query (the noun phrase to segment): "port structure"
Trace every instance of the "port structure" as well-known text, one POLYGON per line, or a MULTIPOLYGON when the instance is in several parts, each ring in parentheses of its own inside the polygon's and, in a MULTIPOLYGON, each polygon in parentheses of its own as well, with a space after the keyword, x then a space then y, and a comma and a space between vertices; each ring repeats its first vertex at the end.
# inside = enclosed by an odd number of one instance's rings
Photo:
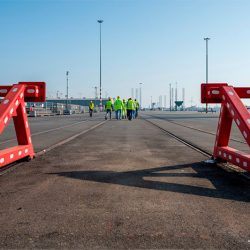
POLYGON ((219 161, 228 162, 250 172, 250 154, 236 149, 229 146, 229 142, 232 125, 233 120, 234 121, 249 147, 250 145, 250 114, 246 106, 242 102, 241 98, 250 98, 250 87, 233 87, 226 83, 211 83, 207 84, 203 83, 201 86, 201 103, 221 103, 221 107, 220 114, 218 122, 217 130, 215 142, 213 153, 213 158, 219 161))
POLYGON ((18 82, 20 83, 7 86, 0 86, 0 97, 3 97, 0 104, 0 134, 2 134, 4 130, 9 123, 12 117, 16 134, 18 145, 16 146, 1 150, 0 151, 0 168, 4 167, 12 163, 25 158, 30 159, 34 158, 34 152, 28 120, 26 111, 25 102, 44 102, 46 94, 46 86, 45 82, 18 82))

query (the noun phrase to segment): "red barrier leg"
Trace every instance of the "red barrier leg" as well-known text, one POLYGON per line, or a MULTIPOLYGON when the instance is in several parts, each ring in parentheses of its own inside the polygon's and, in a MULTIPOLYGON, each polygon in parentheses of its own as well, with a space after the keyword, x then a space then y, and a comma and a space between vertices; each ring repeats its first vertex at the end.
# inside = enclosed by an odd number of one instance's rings
POLYGON ((215 144, 214 148, 214 152, 213 154, 214 158, 219 158, 221 153, 219 155, 218 148, 219 147, 224 147, 228 146, 230 135, 232 124, 232 119, 230 116, 229 112, 224 103, 223 103, 221 107, 220 116, 219 118, 217 131, 215 144))
POLYGON ((222 103, 220 116, 219 118, 216 139, 214 149, 213 158, 224 161, 229 162, 242 168, 245 170, 250 171, 250 154, 245 153, 233 148, 228 146, 230 136, 232 121, 235 121, 236 124, 247 143, 250 147, 250 114, 249 112, 242 102, 240 98, 250 98, 250 88, 235 88, 226 84, 202 84, 202 102, 215 103, 222 103))
POLYGON ((21 159, 27 157, 34 158, 34 152, 31 137, 29 125, 27 117, 25 105, 25 101, 32 100, 33 102, 45 100, 45 83, 37 83, 22 83, 16 84, 11 88, 8 86, 0 86, 0 96, 5 96, 0 105, 0 133, 2 133, 11 118, 13 118, 18 144, 17 146, 2 150, 0 150, 0 167, 2 167, 21 159))

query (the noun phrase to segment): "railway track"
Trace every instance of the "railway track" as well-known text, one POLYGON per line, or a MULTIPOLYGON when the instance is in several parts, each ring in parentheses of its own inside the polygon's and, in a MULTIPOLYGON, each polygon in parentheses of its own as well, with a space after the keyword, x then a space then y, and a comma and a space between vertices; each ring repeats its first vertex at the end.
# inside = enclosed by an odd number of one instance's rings
MULTIPOLYGON (((183 127, 193 130, 198 131, 203 133, 208 134, 215 136, 216 136, 216 133, 208 131, 201 129, 196 128, 189 126, 181 124, 178 123, 171 120, 166 120, 167 122, 183 127)), ((230 140, 236 142, 244 144, 248 144, 244 141, 242 141, 234 138, 230 138, 230 140)))
POLYGON ((206 156, 211 158, 212 156, 213 155, 209 152, 186 140, 171 132, 163 128, 157 124, 147 119, 144 119, 145 121, 161 130, 166 134, 170 136, 180 142, 191 148, 196 151, 206 156))
POLYGON ((209 158, 203 163, 211 163, 216 166, 221 168, 228 172, 232 172, 232 171, 240 175, 249 180, 250 180, 250 174, 242 169, 228 163, 213 162, 212 160, 213 156, 210 152, 198 146, 187 140, 186 140, 179 136, 171 132, 164 128, 153 122, 148 119, 143 118, 144 120, 145 121, 151 125, 158 128, 159 129, 169 136, 175 139, 183 144, 209 158))
MULTIPOLYGON (((184 128, 188 128, 188 129, 200 132, 206 134, 216 136, 216 133, 202 129, 197 128, 182 124, 181 124, 170 119, 163 119, 159 117, 152 116, 146 115, 149 117, 155 119, 163 120, 169 123, 171 123, 184 128)), ((235 138, 230 138, 230 141, 233 141, 238 143, 247 144, 246 142, 235 138)))

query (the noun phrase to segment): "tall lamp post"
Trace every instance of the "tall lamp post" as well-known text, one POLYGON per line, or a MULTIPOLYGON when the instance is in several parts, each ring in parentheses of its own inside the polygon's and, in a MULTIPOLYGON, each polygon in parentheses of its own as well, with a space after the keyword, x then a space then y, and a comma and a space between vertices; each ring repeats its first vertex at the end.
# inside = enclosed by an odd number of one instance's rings
POLYGON ((67 84, 66 89, 66 110, 68 110, 68 79, 69 71, 66 71, 66 80, 67 84))
POLYGON ((169 85, 169 97, 170 103, 169 110, 172 111, 172 97, 171 99, 172 95, 172 91, 171 82, 169 85))
POLYGON ((100 25, 100 111, 102 111, 102 62, 101 58, 102 60, 101 55, 102 57, 101 50, 102 45, 101 42, 101 25, 103 22, 103 20, 97 20, 97 21, 100 25))
POLYGON ((142 92, 141 85, 144 83, 139 83, 140 87, 140 109, 142 109, 142 92))
MULTIPOLYGON (((207 37, 203 39, 206 41, 206 84, 208 84, 208 41, 211 39, 207 37)), ((208 113, 208 105, 206 102, 206 113, 208 113)))
POLYGON ((96 108, 96 102, 98 98, 98 87, 96 86, 92 88, 96 89, 95 90, 94 100, 94 104, 96 108))

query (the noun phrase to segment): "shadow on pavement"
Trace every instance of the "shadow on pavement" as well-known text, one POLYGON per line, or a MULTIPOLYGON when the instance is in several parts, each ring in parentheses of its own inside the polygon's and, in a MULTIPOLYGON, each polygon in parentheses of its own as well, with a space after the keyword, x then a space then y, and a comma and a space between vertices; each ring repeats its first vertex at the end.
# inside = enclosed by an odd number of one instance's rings
POLYGON ((103 183, 107 183, 127 186, 157 190, 174 192, 209 197, 233 200, 238 201, 250 201, 250 185, 249 181, 245 179, 237 173, 230 173, 220 168, 208 166, 202 163, 198 162, 197 163, 181 165, 160 167, 140 170, 122 172, 108 171, 75 171, 51 173, 50 174, 86 181, 91 181, 103 183), (178 177, 189 178, 194 183, 191 185, 178 183, 169 181, 169 179, 165 182, 149 180, 145 180, 144 177, 178 177), (195 180, 190 178, 201 178, 205 180, 209 180, 213 185, 215 187, 211 188, 198 186, 195 180), (191 169, 193 173, 187 172, 191 169), (169 171, 180 171, 178 172, 168 172, 169 171))

